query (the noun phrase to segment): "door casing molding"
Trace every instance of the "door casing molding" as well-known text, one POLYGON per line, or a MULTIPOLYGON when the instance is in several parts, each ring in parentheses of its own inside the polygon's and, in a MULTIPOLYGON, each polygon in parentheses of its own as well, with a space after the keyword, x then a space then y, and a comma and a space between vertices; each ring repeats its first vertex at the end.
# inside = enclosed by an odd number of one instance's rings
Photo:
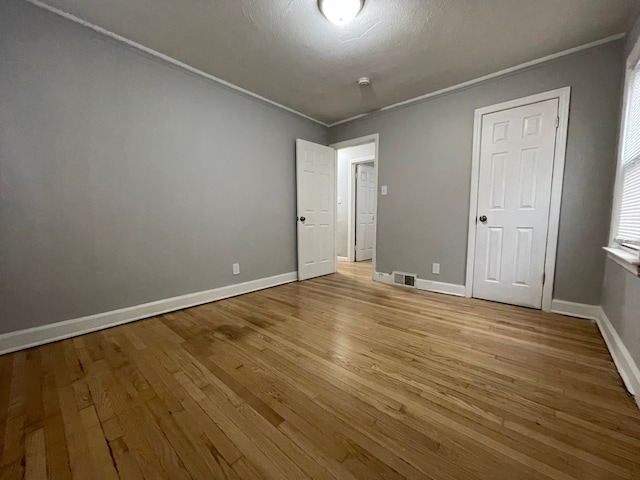
POLYGON ((466 297, 472 297, 475 258, 477 205, 478 201, 480 156, 482 121, 484 115, 511 109, 558 98, 559 103, 558 111, 559 125, 556 131, 556 143, 554 156, 548 231, 547 235, 545 265, 544 269, 546 278, 543 286, 542 305, 542 311, 551 311, 552 296, 554 287, 560 212, 565 164, 570 104, 571 86, 554 90, 498 104, 485 107, 475 110, 474 119, 473 144, 470 197, 466 276, 465 283, 465 293, 466 297))
MULTIPOLYGON (((379 166, 379 133, 368 135, 328 145, 336 150, 336 192, 337 190, 337 150, 340 149, 357 146, 373 142, 375 146, 375 155, 373 159, 366 160, 365 162, 374 162, 375 189, 376 193, 374 197, 374 210, 375 214, 374 223, 374 230, 372 268, 372 278, 375 279, 376 265, 377 235, 378 213, 378 206, 379 184, 378 178, 379 166)), ((337 237, 337 229, 333 229, 336 231, 334 239, 334 244, 337 237)), ((353 252, 350 252, 348 259, 352 259, 353 252)), ((349 241, 349 245, 353 244, 352 237, 349 241)), ((354 236, 349 231, 349 235, 354 236)))

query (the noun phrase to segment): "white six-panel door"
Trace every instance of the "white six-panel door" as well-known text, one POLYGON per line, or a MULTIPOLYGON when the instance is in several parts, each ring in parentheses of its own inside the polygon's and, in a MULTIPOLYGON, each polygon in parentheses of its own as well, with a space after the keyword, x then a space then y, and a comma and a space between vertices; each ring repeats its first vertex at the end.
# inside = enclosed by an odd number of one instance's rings
POLYGON ((473 297, 541 309, 544 272, 558 112, 558 98, 542 102, 489 114, 482 117, 475 259, 473 279, 473 297))
POLYGON ((375 189, 374 166, 366 164, 359 164, 356 168, 356 243, 355 247, 356 253, 356 261, 359 261, 372 259, 373 253, 373 243, 375 231, 374 224, 374 201, 375 189))
POLYGON ((303 280, 336 272, 335 235, 335 152, 333 148, 298 139, 296 143, 297 204, 298 262, 298 279, 303 280))

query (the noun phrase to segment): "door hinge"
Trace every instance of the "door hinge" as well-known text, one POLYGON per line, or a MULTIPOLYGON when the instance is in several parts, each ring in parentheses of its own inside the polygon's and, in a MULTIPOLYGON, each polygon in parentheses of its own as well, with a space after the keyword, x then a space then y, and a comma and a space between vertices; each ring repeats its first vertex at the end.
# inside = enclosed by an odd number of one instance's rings
POLYGON ((558 115, 556 118, 556 129, 559 128, 560 124, 560 118, 558 115))

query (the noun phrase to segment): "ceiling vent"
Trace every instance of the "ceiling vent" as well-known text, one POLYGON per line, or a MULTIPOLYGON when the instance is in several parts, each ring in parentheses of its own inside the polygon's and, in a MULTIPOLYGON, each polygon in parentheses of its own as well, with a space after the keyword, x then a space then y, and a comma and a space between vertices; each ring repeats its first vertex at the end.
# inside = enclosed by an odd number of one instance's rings
POLYGON ((401 272, 393 272, 393 284, 408 287, 415 288, 416 274, 409 274, 401 272))

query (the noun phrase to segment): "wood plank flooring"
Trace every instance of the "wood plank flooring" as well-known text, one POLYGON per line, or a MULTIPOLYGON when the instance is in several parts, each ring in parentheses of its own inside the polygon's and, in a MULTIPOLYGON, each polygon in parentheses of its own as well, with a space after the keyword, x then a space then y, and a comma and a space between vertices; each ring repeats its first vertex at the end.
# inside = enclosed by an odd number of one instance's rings
POLYGON ((595 325, 589 322, 515 307, 386 286, 370 281, 370 264, 340 264, 340 273, 306 282, 290 284, 142 321, 0 357, 0 479, 262 479, 493 479, 640 479, 640 412, 625 390, 595 325))

